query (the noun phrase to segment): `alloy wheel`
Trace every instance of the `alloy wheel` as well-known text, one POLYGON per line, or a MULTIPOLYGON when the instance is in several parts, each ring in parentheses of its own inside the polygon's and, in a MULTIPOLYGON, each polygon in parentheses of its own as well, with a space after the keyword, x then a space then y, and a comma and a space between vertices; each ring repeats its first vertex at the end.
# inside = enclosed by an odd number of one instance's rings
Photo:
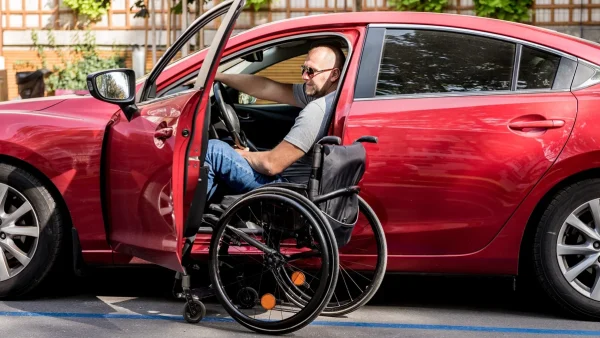
POLYGON ((35 253, 38 243, 40 228, 38 218, 29 200, 21 193, 14 188, 6 184, 0 183, 0 282, 5 281, 17 275, 29 264, 35 253))
POLYGON ((557 238, 557 248, 556 252, 559 266, 567 282, 576 290, 583 295, 599 302, 600 300, 600 199, 595 199, 587 202, 576 208, 567 218, 562 225, 557 238))

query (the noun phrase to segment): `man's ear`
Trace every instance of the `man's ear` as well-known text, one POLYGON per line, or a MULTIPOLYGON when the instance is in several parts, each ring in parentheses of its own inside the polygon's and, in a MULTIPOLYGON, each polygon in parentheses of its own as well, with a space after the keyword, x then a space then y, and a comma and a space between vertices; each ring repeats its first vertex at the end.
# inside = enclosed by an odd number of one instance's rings
POLYGON ((332 72, 332 82, 338 81, 341 75, 341 70, 337 68, 335 68, 332 72))

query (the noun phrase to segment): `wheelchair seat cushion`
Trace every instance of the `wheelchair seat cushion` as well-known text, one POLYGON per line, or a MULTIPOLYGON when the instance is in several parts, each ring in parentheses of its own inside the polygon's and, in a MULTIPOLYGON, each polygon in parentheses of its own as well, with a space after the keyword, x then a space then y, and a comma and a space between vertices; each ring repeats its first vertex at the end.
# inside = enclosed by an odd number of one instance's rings
MULTIPOLYGON (((354 143, 349 145, 324 145, 322 151, 323 157, 319 191, 319 195, 323 195, 337 190, 346 188, 357 185, 364 174, 366 163, 366 153, 365 149, 361 143, 354 143)), ((319 204, 318 206, 328 218, 335 235, 339 247, 346 245, 349 241, 354 227, 358 219, 359 209, 358 202, 358 198, 356 194, 347 194, 326 201, 319 204)))

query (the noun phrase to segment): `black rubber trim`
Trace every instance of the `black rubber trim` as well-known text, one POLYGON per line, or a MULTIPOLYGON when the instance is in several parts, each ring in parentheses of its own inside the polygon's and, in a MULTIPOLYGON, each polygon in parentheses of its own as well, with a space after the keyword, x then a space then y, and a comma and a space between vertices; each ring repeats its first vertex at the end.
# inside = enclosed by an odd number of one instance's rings
POLYGON ((82 250, 78 233, 77 229, 73 227, 71 232, 72 240, 72 255, 73 271, 75 275, 80 277, 84 275, 85 262, 82 255, 82 250))
POLYGON ((189 237, 195 236, 202 223, 203 212, 206 201, 207 195, 206 191, 207 189, 208 166, 203 166, 200 170, 200 176, 195 190, 194 195, 186 221, 184 228, 183 234, 184 238, 189 237))
POLYGON ((358 74, 355 86, 355 91, 354 96, 356 99, 365 98, 371 98, 375 96, 375 92, 381 57, 383 48, 382 47, 384 40, 386 28, 369 28, 367 34, 361 56, 358 74))

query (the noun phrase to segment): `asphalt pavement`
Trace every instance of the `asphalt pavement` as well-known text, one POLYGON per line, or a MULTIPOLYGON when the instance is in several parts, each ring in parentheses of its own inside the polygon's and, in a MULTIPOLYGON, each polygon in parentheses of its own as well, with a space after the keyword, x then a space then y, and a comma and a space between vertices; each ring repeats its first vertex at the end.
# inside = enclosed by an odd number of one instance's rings
MULTIPOLYGON (((471 277, 445 277, 388 275, 378 293, 368 305, 342 318, 320 317, 307 327, 288 335, 295 337, 369 337, 373 336, 396 337, 525 337, 600 336, 600 322, 574 320, 554 311, 545 304, 523 297, 512 289, 512 279, 471 277)), ((41 296, 33 299, 13 301, 0 301, 0 337, 23 337, 203 337, 260 336, 234 322, 217 303, 208 301, 206 318, 198 324, 187 324, 182 317, 183 302, 171 296, 173 274, 169 271, 153 268, 136 269, 98 269, 83 278, 63 281, 60 285, 53 285, 41 296)), ((195 281, 198 285, 208 282, 201 274, 195 281)))

